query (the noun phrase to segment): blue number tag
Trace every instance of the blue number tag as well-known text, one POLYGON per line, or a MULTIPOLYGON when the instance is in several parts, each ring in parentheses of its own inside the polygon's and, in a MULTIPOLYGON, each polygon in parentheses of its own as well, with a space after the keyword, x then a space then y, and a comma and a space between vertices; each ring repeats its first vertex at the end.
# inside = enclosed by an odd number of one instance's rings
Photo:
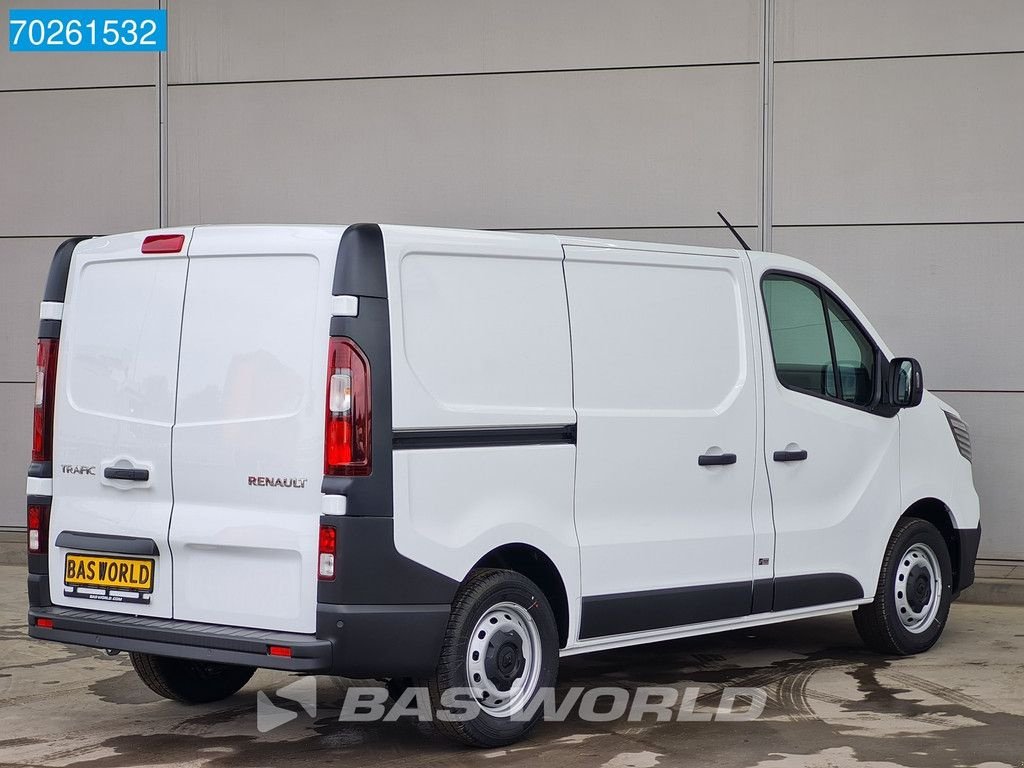
POLYGON ((10 9, 9 14, 9 50, 13 52, 94 52, 109 51, 162 52, 167 50, 167 37, 166 10, 148 9, 131 10, 111 9, 45 10, 41 9, 10 9))

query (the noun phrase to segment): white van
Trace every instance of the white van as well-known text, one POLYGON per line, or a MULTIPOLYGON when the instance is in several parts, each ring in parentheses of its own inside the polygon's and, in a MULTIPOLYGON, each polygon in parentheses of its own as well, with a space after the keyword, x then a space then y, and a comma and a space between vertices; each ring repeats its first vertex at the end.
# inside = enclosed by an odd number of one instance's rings
POLYGON ((515 718, 540 689, 554 685, 560 656, 848 611, 869 646, 885 653, 918 654, 937 642, 953 599, 973 581, 980 526, 967 427, 953 409, 924 390, 918 362, 894 356, 850 299, 825 275, 802 261, 767 253, 563 237, 358 224, 350 226, 197 226, 66 241, 55 253, 41 308, 33 451, 28 481, 29 633, 36 638, 130 653, 137 672, 153 691, 185 703, 219 700, 239 690, 258 667, 361 678, 428 681, 434 706, 449 688, 467 688, 479 711, 472 720, 437 724, 452 736, 477 745, 507 744, 524 734, 537 718, 515 718))

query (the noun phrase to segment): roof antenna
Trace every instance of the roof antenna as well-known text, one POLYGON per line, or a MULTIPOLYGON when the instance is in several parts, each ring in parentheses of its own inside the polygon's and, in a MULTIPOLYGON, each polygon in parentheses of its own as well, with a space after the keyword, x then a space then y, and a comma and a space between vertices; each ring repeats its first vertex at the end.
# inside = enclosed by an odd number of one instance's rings
POLYGON ((750 248, 735 228, 719 210, 717 214, 725 224, 745 251, 750 251, 750 248))

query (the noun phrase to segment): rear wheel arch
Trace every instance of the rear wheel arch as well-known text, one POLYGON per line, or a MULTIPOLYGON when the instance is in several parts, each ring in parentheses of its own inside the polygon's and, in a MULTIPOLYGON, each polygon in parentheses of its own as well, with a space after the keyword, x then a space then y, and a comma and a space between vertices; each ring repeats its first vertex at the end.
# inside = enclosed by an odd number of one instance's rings
POLYGON ((522 543, 509 543, 496 548, 484 555, 472 568, 493 568, 514 571, 525 576, 536 584, 544 593, 554 613, 559 637, 559 647, 563 648, 568 644, 569 624, 569 607, 566 586, 559 570, 551 558, 539 549, 531 545, 522 543))

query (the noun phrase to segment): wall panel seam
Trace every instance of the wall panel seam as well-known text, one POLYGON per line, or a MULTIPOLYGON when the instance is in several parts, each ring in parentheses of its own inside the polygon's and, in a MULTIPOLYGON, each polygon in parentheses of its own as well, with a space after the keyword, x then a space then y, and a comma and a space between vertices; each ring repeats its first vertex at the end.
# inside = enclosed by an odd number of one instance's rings
POLYGON ((928 391, 935 393, 968 394, 1024 394, 1024 390, 1018 389, 948 389, 928 388, 928 391))
POLYGON ((760 63, 756 61, 717 62, 684 64, 645 65, 535 69, 480 71, 390 74, 378 75, 294 78, 216 81, 168 82, 169 87, 176 88, 180 87, 301 83, 340 82, 443 78, 479 77, 513 75, 554 74, 600 72, 659 70, 754 66, 760 63))
POLYGON ((1007 50, 1003 51, 984 51, 908 54, 898 54, 866 56, 833 57, 778 59, 775 63, 784 64, 830 62, 879 61, 913 59, 949 58, 961 58, 966 57, 1016 55, 1024 54, 1024 50, 1007 50))
POLYGON ((0 240, 34 239, 62 239, 60 240, 79 235, 65 234, 25 234, 21 235, 0 235, 0 240))
POLYGON ((847 222, 795 223, 776 223, 774 228, 824 228, 855 227, 897 227, 902 226, 923 227, 946 226, 981 226, 1014 225, 1024 224, 1024 220, 962 220, 960 221, 910 221, 888 222, 847 222))
MULTIPOLYGON (((725 226, 709 224, 671 224, 649 225, 620 225, 597 224, 593 225, 526 227, 484 227, 476 228, 482 231, 505 232, 533 232, 544 233, 554 231, 560 231, 565 232, 574 231, 611 230, 629 231, 662 230, 719 230, 729 232, 725 226)), ((737 228, 757 228, 757 223, 732 223, 737 228)))
POLYGON ((156 83, 150 83, 148 84, 137 84, 74 86, 58 87, 28 88, 12 88, 0 89, 0 94, 23 93, 43 93, 69 91, 120 90, 151 88, 156 88, 156 83))

